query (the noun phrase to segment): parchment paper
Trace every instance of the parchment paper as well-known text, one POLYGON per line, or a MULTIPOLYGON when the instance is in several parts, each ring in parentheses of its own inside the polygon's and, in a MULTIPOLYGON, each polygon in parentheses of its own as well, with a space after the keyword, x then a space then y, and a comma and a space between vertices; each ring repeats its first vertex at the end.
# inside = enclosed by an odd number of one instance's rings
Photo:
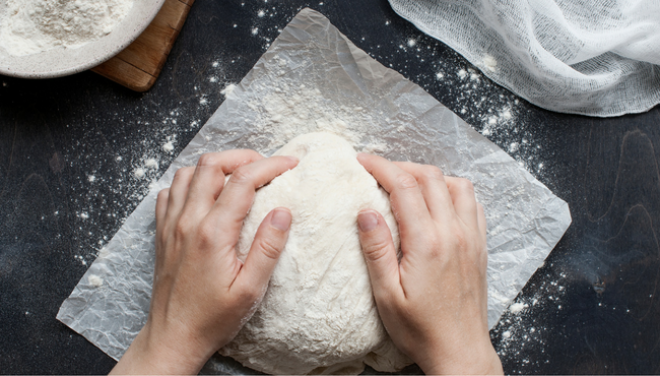
MULTIPOLYGON (((436 165, 449 175, 466 177, 474 183, 478 199, 484 205, 488 223, 489 283, 488 319, 491 328, 562 236, 571 221, 568 205, 540 183, 502 150, 482 136, 422 89, 394 71, 383 66, 358 48, 316 11, 304 8, 282 32, 267 51, 173 163, 100 254, 60 309, 57 318, 116 360, 121 357, 146 321, 153 277, 155 220, 154 216, 155 196, 160 189, 169 186, 175 171, 181 167, 194 165, 202 153, 237 148, 252 148, 268 154, 296 135, 319 129, 342 133, 354 142, 357 149, 371 151, 395 160, 408 160, 436 165), (305 128, 287 128, 287 119, 281 119, 283 105, 288 119, 307 119, 305 128)), ((217 357, 207 369, 225 373, 245 373, 249 371, 230 359, 217 357)))

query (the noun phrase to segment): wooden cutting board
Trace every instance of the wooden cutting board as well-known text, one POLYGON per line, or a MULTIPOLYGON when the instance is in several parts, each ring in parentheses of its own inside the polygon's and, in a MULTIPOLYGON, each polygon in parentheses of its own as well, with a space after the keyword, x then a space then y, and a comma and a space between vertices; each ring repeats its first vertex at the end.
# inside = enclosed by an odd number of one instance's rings
POLYGON ((194 0, 166 0, 161 9, 152 22, 134 42, 114 57, 91 70, 121 85, 138 92, 143 92, 149 90, 155 82, 187 17, 194 0))

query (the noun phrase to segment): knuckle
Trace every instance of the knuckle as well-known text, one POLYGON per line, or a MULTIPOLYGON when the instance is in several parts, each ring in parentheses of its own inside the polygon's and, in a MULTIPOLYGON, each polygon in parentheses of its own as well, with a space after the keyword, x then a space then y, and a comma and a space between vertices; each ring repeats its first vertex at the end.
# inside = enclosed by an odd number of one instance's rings
POLYGON ((249 168, 242 167, 238 167, 232 174, 230 181, 234 183, 241 184, 246 184, 251 183, 253 179, 253 175, 249 168))
POLYGON ((191 174, 194 169, 193 169, 190 167, 183 167, 185 168, 180 168, 180 169, 176 171, 173 179, 175 180, 179 180, 187 178, 191 174))
POLYGON ((363 251, 366 258, 370 261, 377 261, 385 257, 390 250, 390 243, 386 240, 379 240, 363 246, 363 251))
POLYGON ((186 216, 182 215, 176 223, 175 227, 174 228, 174 232, 175 236, 180 238, 186 236, 189 232, 190 229, 189 222, 186 216))
POLYGON ((213 153, 206 153, 202 155, 201 155, 198 161, 198 166, 210 166, 215 165, 218 160, 218 158, 217 154, 213 153))
POLYGON ((406 173, 398 175, 395 179, 395 188, 401 190, 417 189, 418 187, 418 183, 416 179, 411 175, 407 173, 406 173))
POLYGON ((158 201, 167 200, 167 197, 168 199, 170 189, 168 188, 160 190, 157 196, 157 199, 158 201))
POLYGON ((426 179, 433 180, 444 180, 444 175, 441 169, 435 166, 431 165, 425 165, 423 171, 423 175, 426 179))
POLYGON ((223 168, 223 157, 218 153, 208 153, 202 155, 198 161, 197 168, 201 170, 207 171, 215 176, 224 178, 225 174, 223 168))
POLYGON ((430 242, 430 246, 428 252, 430 258, 434 259, 440 257, 442 254, 442 250, 443 246, 442 243, 439 238, 435 237, 433 237, 428 241, 430 242))
POLYGON ((470 180, 463 178, 458 178, 457 181, 458 186, 461 191, 468 192, 474 192, 474 188, 473 184, 470 180))
POLYGON ((167 203, 169 199, 169 188, 159 191, 159 192, 157 195, 157 207, 159 206, 167 203))
POLYGON ((206 223, 202 223, 199 227, 197 231, 197 236, 198 240, 202 245, 206 245, 210 244, 213 240, 215 233, 215 229, 210 225, 206 223))
POLYGON ((258 246, 261 250, 264 255, 269 258, 274 260, 278 259, 280 255, 282 250, 275 244, 276 242, 271 239, 266 238, 258 239, 258 246))
POLYGON ((259 293, 257 289, 253 286, 246 286, 241 288, 238 296, 239 301, 244 305, 251 305, 259 299, 259 293))
POLYGON ((457 229, 453 232, 454 236, 454 243, 459 252, 463 252, 468 250, 469 248, 469 240, 467 235, 463 229, 457 229))
POLYGON ((237 152, 239 152, 243 154, 250 159, 255 160, 257 160, 263 158, 263 157, 261 154, 254 150, 250 149, 238 149, 237 152))

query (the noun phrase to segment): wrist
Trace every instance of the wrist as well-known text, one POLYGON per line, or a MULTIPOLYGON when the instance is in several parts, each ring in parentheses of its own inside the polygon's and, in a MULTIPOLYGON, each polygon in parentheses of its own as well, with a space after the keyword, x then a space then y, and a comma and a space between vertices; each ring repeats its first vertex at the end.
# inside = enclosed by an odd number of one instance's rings
POLYGON ((436 355, 420 363, 419 365, 426 375, 446 375, 450 374, 455 375, 464 374, 479 375, 499 375, 503 374, 501 362, 489 339, 463 348, 454 348, 454 351, 448 351, 436 353, 436 355))
POLYGON ((150 323, 147 323, 140 332, 112 372, 116 374, 197 374, 213 352, 204 348, 193 338, 188 338, 184 335, 170 336, 157 330, 152 330, 150 323))

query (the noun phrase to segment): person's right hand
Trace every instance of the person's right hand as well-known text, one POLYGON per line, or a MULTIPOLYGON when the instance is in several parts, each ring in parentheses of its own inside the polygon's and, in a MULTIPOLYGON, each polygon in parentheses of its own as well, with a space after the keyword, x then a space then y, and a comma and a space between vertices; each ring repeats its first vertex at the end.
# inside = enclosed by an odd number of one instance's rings
POLYGON ((362 210, 358 216, 359 234, 380 316, 395 345, 413 360, 428 374, 503 374, 501 363, 490 341, 487 318, 487 281, 486 222, 482 206, 476 202, 472 184, 466 179, 445 177, 437 167, 404 162, 390 162, 383 158, 360 153, 358 160, 389 193, 393 212, 398 223, 401 242, 402 260, 398 262, 390 231, 384 219, 378 212, 368 209, 362 210))

